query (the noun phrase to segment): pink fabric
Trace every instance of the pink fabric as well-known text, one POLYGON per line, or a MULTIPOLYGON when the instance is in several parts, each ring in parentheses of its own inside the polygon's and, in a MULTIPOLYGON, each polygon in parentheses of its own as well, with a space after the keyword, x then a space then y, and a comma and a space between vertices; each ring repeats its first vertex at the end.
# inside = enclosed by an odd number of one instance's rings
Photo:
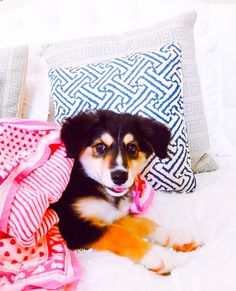
POLYGON ((73 252, 67 249, 65 242, 62 238, 58 229, 55 225, 47 233, 37 244, 31 247, 24 247, 18 243, 17 239, 10 237, 4 237, 3 233, 0 241, 0 289, 12 291, 40 289, 40 288, 48 290, 62 290, 67 284, 76 283, 79 279, 80 273, 78 264, 75 260, 73 252))
MULTIPOLYGON (((45 122, 13 119, 7 120, 1 119, 0 124, 0 287, 9 290, 31 290, 37 288, 56 290, 62 290, 66 285, 73 289, 80 276, 80 270, 74 253, 67 249, 65 242, 62 238, 56 225, 58 221, 57 213, 48 208, 50 204, 57 201, 68 183, 73 164, 73 160, 67 158, 65 148, 60 139, 60 126, 45 122)), ((154 190, 139 174, 135 182, 133 203, 130 209, 131 213, 139 213, 145 211, 151 203, 154 194, 154 190)))
POLYGON ((73 160, 67 158, 65 148, 60 139, 60 126, 45 122, 11 119, 1 119, 0 124, 0 247, 0 289, 4 287, 10 290, 31 290, 35 288, 57 289, 78 280, 79 269, 73 253, 66 246, 55 225, 58 221, 58 217, 54 211, 48 208, 50 204, 57 201, 68 183, 73 164, 73 160))
POLYGON ((139 174, 136 178, 134 187, 133 196, 133 203, 132 203, 130 208, 130 212, 134 214, 142 213, 146 211, 152 202, 155 193, 150 183, 149 183, 140 175, 139 174))

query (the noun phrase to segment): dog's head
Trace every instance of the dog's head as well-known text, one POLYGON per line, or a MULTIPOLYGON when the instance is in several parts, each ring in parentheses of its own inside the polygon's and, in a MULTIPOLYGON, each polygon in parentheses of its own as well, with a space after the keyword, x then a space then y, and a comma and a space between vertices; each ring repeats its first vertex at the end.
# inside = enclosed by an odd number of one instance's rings
POLYGON ((167 158, 167 149, 170 139, 170 132, 167 127, 160 123, 137 115, 126 114, 118 114, 111 111, 103 110, 98 111, 86 113, 83 112, 72 118, 67 118, 62 126, 61 137, 66 147, 68 157, 78 159, 82 165, 86 174, 88 176, 102 185, 107 193, 113 196, 121 196, 125 194, 134 183, 135 178, 145 164, 148 157, 153 153, 160 158, 167 158))

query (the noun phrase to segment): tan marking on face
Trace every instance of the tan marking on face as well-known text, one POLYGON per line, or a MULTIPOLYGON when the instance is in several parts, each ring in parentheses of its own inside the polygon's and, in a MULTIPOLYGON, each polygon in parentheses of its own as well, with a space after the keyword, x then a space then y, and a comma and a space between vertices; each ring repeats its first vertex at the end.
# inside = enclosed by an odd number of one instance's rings
POLYGON ((113 144, 114 140, 114 138, 108 133, 104 133, 103 135, 102 133, 101 140, 105 145, 109 147, 113 144))
POLYGON ((96 149, 91 147, 87 147, 80 156, 80 160, 83 165, 86 172, 88 176, 99 182, 101 178, 102 159, 98 158, 96 158, 96 153, 97 155, 96 149))
POLYGON ((107 153, 103 159, 102 163, 103 169, 107 168, 105 169, 110 169, 111 162, 113 157, 111 153, 107 153))
POLYGON ((145 153, 140 151, 139 153, 138 151, 138 155, 137 159, 128 159, 128 166, 129 172, 130 170, 134 178, 137 175, 144 166, 147 160, 146 157, 145 153))
POLYGON ((104 133, 103 135, 95 140, 92 145, 92 154, 95 158, 96 157, 98 153, 97 154, 96 145, 97 145, 101 143, 105 145, 106 149, 107 148, 111 147, 114 141, 114 138, 108 133, 104 133))
POLYGON ((130 133, 129 133, 125 135, 123 139, 123 141, 125 145, 129 144, 129 143, 134 141, 134 136, 130 133))
MULTIPOLYGON (((94 157, 98 156, 96 155, 98 154, 96 149, 95 146, 91 148, 91 154, 90 155, 94 157)), ((98 140, 97 143, 99 142, 98 140)), ((81 154, 81 156, 82 156, 82 155, 81 154)))
POLYGON ((112 187, 110 175, 110 167, 112 156, 112 155, 108 153, 104 156, 97 156, 97 154, 96 149, 95 149, 91 147, 87 147, 83 153, 84 154, 80 156, 80 161, 82 164, 88 176, 98 182, 109 187, 112 187))

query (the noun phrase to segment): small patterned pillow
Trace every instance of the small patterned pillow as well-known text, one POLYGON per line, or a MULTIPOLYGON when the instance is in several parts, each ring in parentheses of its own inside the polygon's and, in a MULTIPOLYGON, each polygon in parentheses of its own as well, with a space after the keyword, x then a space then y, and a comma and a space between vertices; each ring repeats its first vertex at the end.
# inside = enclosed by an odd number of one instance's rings
POLYGON ((169 146, 168 153, 170 158, 159 160, 154 154, 149 160, 143 172, 147 180, 151 183, 155 190, 158 189, 168 191, 183 191, 190 192, 194 190, 196 185, 195 177, 192 172, 183 109, 182 84, 181 57, 181 49, 178 43, 173 42, 167 44, 158 50, 146 53, 135 53, 125 57, 117 58, 107 62, 90 64, 85 66, 65 68, 54 68, 49 71, 49 76, 51 79, 51 93, 54 98, 56 122, 61 123, 65 117, 76 115, 80 111, 99 109, 108 109, 119 113, 126 112, 134 114, 137 113, 146 117, 155 119, 165 124, 171 129, 172 135, 171 142, 169 146))
POLYGON ((18 47, 4 48, 0 48, 0 117, 21 117, 22 95, 25 78, 28 58, 28 46, 16 46, 18 47))

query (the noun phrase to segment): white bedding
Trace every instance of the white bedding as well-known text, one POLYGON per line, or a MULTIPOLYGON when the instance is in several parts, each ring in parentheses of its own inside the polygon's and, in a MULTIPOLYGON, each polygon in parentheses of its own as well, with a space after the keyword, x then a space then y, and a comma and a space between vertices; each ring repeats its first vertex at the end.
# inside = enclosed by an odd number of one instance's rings
POLYGON ((220 167, 216 172, 197 174, 198 189, 192 194, 177 194, 157 193, 154 202, 149 211, 148 216, 154 219, 160 224, 173 228, 181 229, 193 233, 196 237, 204 242, 204 246, 190 253, 177 253, 171 250, 176 262, 176 267, 169 276, 161 276, 151 272, 140 266, 135 264, 127 259, 105 252, 81 251, 77 254, 83 271, 83 275, 78 290, 83 291, 124 291, 128 290, 143 291, 150 291, 154 290, 169 291, 232 291, 236 290, 236 278, 235 274, 236 266, 236 188, 235 184, 236 174, 236 150, 231 149, 222 156, 215 157, 220 167))
POLYGON ((49 1, 35 0, 0 0, 0 47, 26 44, 30 45, 27 84, 26 101, 28 118, 46 120, 48 115, 48 84, 47 71, 43 74, 45 64, 38 52, 38 45, 45 42, 50 42, 89 36, 119 33, 137 28, 146 27, 163 19, 167 19, 188 10, 195 10, 199 13, 195 29, 195 44, 205 112, 208 124, 211 148, 210 149, 218 164, 219 168, 216 172, 197 174, 197 189, 193 194, 157 193, 148 215, 159 223, 171 228, 175 228, 191 232, 200 240, 204 241, 204 246, 190 253, 176 253, 172 251, 176 264, 175 268, 169 276, 161 276, 151 272, 127 259, 107 252, 83 251, 78 252, 78 257, 83 273, 78 289, 80 291, 218 291, 236 291, 236 188, 235 184, 236 176, 236 100, 235 73, 236 63, 235 50, 236 46, 235 37, 236 27, 235 23, 236 0, 203 0, 199 1, 195 0, 123 0, 119 1, 111 0, 53 0, 49 1))

